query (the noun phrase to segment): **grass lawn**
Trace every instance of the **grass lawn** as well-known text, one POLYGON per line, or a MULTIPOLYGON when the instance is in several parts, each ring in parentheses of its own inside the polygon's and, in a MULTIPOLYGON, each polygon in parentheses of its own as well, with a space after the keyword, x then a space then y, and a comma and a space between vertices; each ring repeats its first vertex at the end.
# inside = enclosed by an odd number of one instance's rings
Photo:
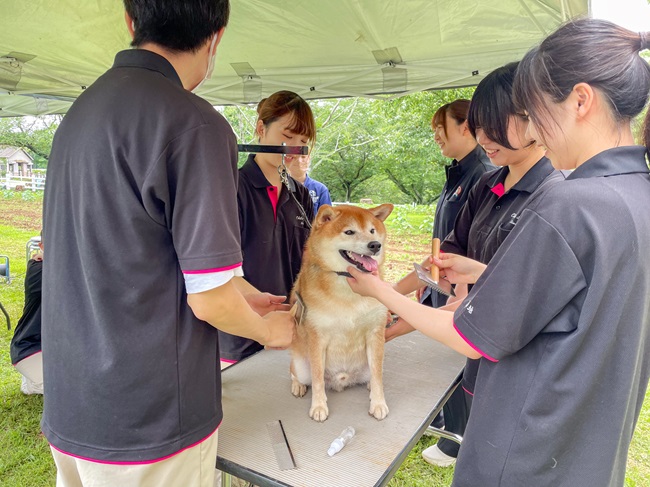
MULTIPOLYGON (((9 344, 12 332, 2 328, 2 318, 0 318, 0 410, 0 486, 13 487, 37 487, 54 485, 56 473, 47 444, 40 432, 39 422, 42 409, 42 398, 38 396, 24 396, 19 392, 20 383, 19 374, 12 369, 9 356, 9 344)), ((42 199, 40 195, 31 193, 0 192, 0 255, 8 255, 11 260, 12 283, 7 284, 0 280, 0 300, 9 313, 14 327, 21 314, 24 299, 25 243, 40 232, 42 199)), ((398 207, 387 222, 389 230, 388 261, 386 267, 386 279, 391 281, 397 279, 409 270, 412 262, 420 262, 429 250, 432 209, 398 207)), ((435 443, 436 439, 424 436, 419 442, 390 483, 390 487, 434 487, 451 485, 453 468, 440 469, 432 467, 422 461, 420 455, 422 450, 435 443)), ((636 430, 629 455, 625 486, 630 487, 650 486, 650 394, 648 392, 636 430)), ((356 487, 351 479, 351 486, 356 487)))

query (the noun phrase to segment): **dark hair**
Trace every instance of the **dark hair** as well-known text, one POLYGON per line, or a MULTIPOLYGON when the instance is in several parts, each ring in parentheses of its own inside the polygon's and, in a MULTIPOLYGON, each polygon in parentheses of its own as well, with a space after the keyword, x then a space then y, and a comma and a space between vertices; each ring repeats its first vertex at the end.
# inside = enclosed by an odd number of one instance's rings
POLYGON ((173 51, 182 52, 195 51, 204 45, 207 40, 227 25, 230 9, 229 0, 124 0, 124 6, 126 11, 133 20, 135 33, 131 46, 137 47, 145 43, 152 42, 173 51))
POLYGON ((449 114, 457 123, 459 125, 466 121, 470 105, 470 101, 466 99, 458 99, 450 103, 443 105, 437 110, 432 118, 431 126, 434 131, 438 125, 442 125, 445 135, 447 134, 446 115, 449 114))
MULTIPOLYGON (((548 132, 549 123, 559 123, 551 116, 548 105, 548 97, 555 103, 560 103, 567 99, 576 84, 583 82, 600 91, 611 108, 612 114, 617 122, 629 121, 641 112, 648 101, 650 89, 650 67, 638 52, 648 48, 648 34, 632 32, 605 20, 585 18, 566 23, 548 37, 537 47, 528 52, 521 62, 515 81, 514 99, 517 106, 528 112, 530 118, 542 134, 548 132)), ((645 121, 644 142, 650 153, 650 111, 645 121)))
POLYGON ((510 116, 518 114, 513 99, 513 87, 515 76, 519 62, 513 62, 494 70, 490 73, 478 84, 471 101, 468 116, 468 127, 475 138, 477 130, 481 129, 489 139, 510 150, 515 150, 508 141, 508 125, 510 116))
POLYGON ((260 101, 257 108, 258 118, 267 126, 288 113, 292 113, 291 125, 286 128, 297 134, 306 136, 312 145, 315 141, 316 135, 316 131, 314 117, 311 109, 309 105, 304 99, 294 92, 284 90, 275 93, 260 101))

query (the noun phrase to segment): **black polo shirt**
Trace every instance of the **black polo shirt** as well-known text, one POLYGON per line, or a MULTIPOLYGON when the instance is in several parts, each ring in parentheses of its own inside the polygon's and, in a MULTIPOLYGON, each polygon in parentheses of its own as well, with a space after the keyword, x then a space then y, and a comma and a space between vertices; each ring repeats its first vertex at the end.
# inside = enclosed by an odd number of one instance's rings
MULTIPOLYGON (((299 209, 298 205, 285 186, 277 197, 277 188, 268 181, 251 154, 239 171, 239 179, 238 198, 244 278, 260 291, 288 297, 299 272, 304 248, 309 232, 309 228, 299 209)), ((260 344, 252 340, 220 331, 220 357, 227 361, 238 361, 249 356, 263 348, 260 344)), ((313 219, 313 203, 308 191, 304 186, 293 179, 289 178, 292 193, 304 209, 310 223, 313 219)))
MULTIPOLYGON (((445 166, 446 181, 436 207, 433 231, 433 237, 442 240, 453 230, 456 217, 468 198, 469 192, 486 172, 495 169, 481 147, 477 145, 472 151, 459 161, 454 160, 451 165, 445 166)), ((432 292, 428 287, 423 294, 422 302, 437 308, 446 304, 448 297, 439 293, 432 292)))
POLYGON ((42 260, 29 259, 25 279, 25 301, 23 313, 16 326, 10 345, 10 351, 11 361, 13 365, 30 356, 41 351, 41 307, 42 285, 42 260))
POLYGON ((43 350, 45 394, 42 427, 46 438, 55 448, 82 458, 114 462, 143 462, 161 459, 208 437, 217 427, 222 419, 217 329, 196 318, 188 305, 182 271, 219 269, 241 263, 236 198, 237 174, 237 140, 227 122, 209 103, 184 89, 172 65, 161 56, 146 50, 130 50, 117 53, 115 64, 79 97, 62 121, 54 139, 45 192, 43 237, 48 246, 43 273, 43 350))
MULTIPOLYGON (((504 188, 505 180, 509 173, 507 166, 483 175, 478 182, 470 191, 467 203, 461 210, 455 222, 454 229, 441 244, 441 251, 463 255, 486 264, 490 261, 500 246, 516 224, 530 197, 542 184, 552 184, 565 179, 563 173, 555 171, 549 159, 543 156, 507 193, 504 188)), ((473 394, 480 360, 468 360, 464 371, 462 386, 468 393, 473 394)))
POLYGON ((650 177, 643 147, 621 147, 602 152, 574 170, 566 180, 536 191, 519 221, 455 315, 455 328, 483 357, 472 410, 455 473, 454 486, 574 486, 595 487, 623 486, 628 448, 645 395, 650 373, 650 217, 650 177))

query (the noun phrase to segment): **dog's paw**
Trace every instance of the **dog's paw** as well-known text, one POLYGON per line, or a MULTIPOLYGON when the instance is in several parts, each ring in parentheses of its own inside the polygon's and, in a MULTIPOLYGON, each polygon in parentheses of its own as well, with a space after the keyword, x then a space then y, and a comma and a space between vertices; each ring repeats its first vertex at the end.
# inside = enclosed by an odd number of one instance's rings
POLYGON ((293 380, 292 383, 291 388, 291 392, 295 397, 299 398, 303 397, 306 393, 308 388, 307 385, 301 383, 296 380, 293 380))
POLYGON ((327 405, 317 405, 311 407, 309 413, 310 417, 314 420, 320 422, 324 422, 328 417, 329 412, 327 405))
POLYGON ((378 420, 383 420, 388 414, 389 410, 387 404, 384 402, 371 402, 369 412, 370 415, 374 417, 378 420))

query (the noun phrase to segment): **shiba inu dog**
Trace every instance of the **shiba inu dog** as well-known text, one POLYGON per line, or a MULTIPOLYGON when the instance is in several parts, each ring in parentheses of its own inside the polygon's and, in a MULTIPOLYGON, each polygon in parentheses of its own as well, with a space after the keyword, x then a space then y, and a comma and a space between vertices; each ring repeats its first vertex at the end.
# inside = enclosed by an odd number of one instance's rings
POLYGON ((348 205, 335 206, 323 205, 319 210, 307 241, 301 269, 293 288, 291 302, 298 302, 296 337, 291 347, 291 359, 292 394, 297 397, 305 396, 308 385, 312 385, 312 400, 309 414, 312 419, 321 422, 326 420, 329 414, 325 388, 340 391, 349 386, 368 383, 370 394, 369 414, 382 421, 389 411, 384 397, 382 375, 384 351, 384 333, 388 309, 373 298, 363 297, 353 292, 346 281, 346 268, 352 265, 367 272, 381 271, 385 256, 386 229, 383 223, 393 210, 393 205, 385 204, 368 210, 348 205))

